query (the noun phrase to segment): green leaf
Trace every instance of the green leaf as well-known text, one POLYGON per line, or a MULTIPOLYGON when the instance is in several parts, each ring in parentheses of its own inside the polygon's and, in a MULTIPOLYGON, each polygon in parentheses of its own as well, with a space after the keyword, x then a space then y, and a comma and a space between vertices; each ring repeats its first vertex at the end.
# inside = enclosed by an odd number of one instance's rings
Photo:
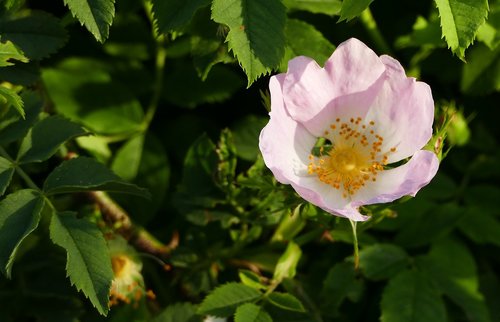
POLYGON ((115 157, 111 166, 111 170, 119 176, 125 180, 130 181, 134 179, 137 175, 141 161, 142 154, 144 141, 144 135, 138 135, 133 137, 124 144, 116 153, 115 157))
POLYGON ((12 42, 8 40, 4 42, 0 42, 0 67, 2 67, 14 65, 14 63, 10 61, 11 59, 23 62, 25 63, 29 61, 24 55, 22 51, 17 48, 12 42))
POLYGON ((373 0, 343 0, 342 5, 340 12, 340 15, 339 22, 342 21, 346 20, 348 21, 358 16, 370 5, 373 0))
POLYGON ((69 140, 78 136, 86 135, 89 133, 79 125, 68 120, 60 116, 50 116, 36 123, 23 140, 20 147, 17 158, 17 161, 21 164, 33 162, 41 162, 46 160, 54 154, 56 153, 60 146, 69 140))
POLYGON ((17 250, 24 239, 35 230, 39 223, 44 203, 44 200, 37 191, 29 189, 20 190, 6 196, 0 203, 0 271, 10 279, 12 266, 14 262, 17 250))
POLYGON ((395 275, 409 264, 409 258, 406 252, 401 247, 390 244, 375 244, 362 249, 359 254, 360 258, 360 267, 364 274, 368 279, 377 280, 387 279, 395 275))
POLYGON ((244 117, 235 122, 231 127, 237 156, 248 161, 255 161, 260 153, 258 146, 259 135, 262 128, 266 125, 269 120, 268 118, 256 116, 252 114, 244 117))
POLYGON ((21 115, 23 119, 25 118, 24 103, 21 97, 13 90, 3 86, 0 86, 0 98, 2 98, 6 101, 7 105, 7 106, 11 106, 14 107, 17 112, 21 115))
POLYGON ((125 181, 117 176, 102 164, 91 158, 85 157, 79 157, 65 161, 48 175, 44 184, 44 191, 49 195, 63 193, 67 193, 89 191, 103 191, 132 194, 148 198, 149 194, 146 190, 125 181))
POLYGON ((232 50, 248 77, 248 87, 260 76, 268 73, 274 68, 278 67, 283 57, 285 44, 284 30, 285 24, 285 8, 279 0, 214 0, 212 6, 212 16, 213 20, 221 24, 226 24, 229 28, 229 32, 226 39, 229 45, 229 49, 232 50))
POLYGON ((455 304, 463 309, 470 322, 490 322, 491 320, 483 295, 478 291, 479 285, 476 264, 469 250, 462 244, 454 239, 443 239, 438 243, 434 243, 428 255, 422 258, 417 262, 418 266, 423 272, 427 273, 428 277, 433 280, 439 290, 452 300, 455 304))
POLYGON ((25 119, 22 119, 17 110, 10 109, 0 120, 0 144, 7 144, 22 138, 37 119, 42 107, 42 102, 38 96, 32 92, 26 91, 20 96, 24 103, 24 110, 26 114, 25 119))
POLYGON ((488 13, 488 0, 435 0, 441 20, 442 34, 446 41, 449 47, 460 59, 464 60, 465 55, 465 51, 473 41, 479 27, 483 24, 488 13))
POLYGON ((320 13, 332 16, 334 15, 338 15, 342 6, 342 1, 338 0, 283 0, 284 4, 288 9, 297 10, 301 10, 308 11, 314 13, 320 13))
POLYGON ((304 307, 300 301, 294 296, 288 293, 286 293, 272 292, 268 297, 269 302, 274 305, 285 310, 293 311, 298 312, 304 312, 306 311, 304 307))
POLYGON ((165 33, 172 31, 188 23, 199 8, 209 4, 211 0, 185 0, 181 1, 175 0, 152 0, 153 8, 153 13, 157 21, 159 30, 160 32, 165 33))
POLYGON ((14 172, 14 165, 8 160, 2 157, 0 157, 0 196, 2 196, 9 185, 13 174, 14 172))
POLYGON ((284 253, 279 259, 274 271, 273 280, 280 282, 285 278, 293 278, 296 273, 296 268, 302 254, 300 247, 296 244, 294 242, 290 241, 284 253))
POLYGON ((272 322, 273 320, 269 315, 264 309, 257 305, 252 303, 247 303, 238 307, 235 314, 235 322, 272 322))
POLYGON ((384 290, 382 296, 381 309, 382 313, 381 318, 381 322, 442 322, 447 320, 445 307, 442 299, 438 293, 429 282, 424 275, 416 271, 403 271, 391 280, 384 290))
POLYGON ((165 86, 171 90, 164 91, 163 95, 168 102, 183 107, 194 108, 202 104, 208 103, 213 104, 225 101, 232 97, 236 92, 244 86, 244 81, 242 77, 234 71, 226 66, 218 65, 213 67, 207 76, 206 80, 202 81, 191 64, 183 63, 175 64, 165 75, 165 86))
POLYGON ((416 47, 425 46, 440 47, 444 45, 441 38, 441 28, 439 24, 438 17, 432 17, 428 20, 421 16, 418 16, 413 26, 413 30, 409 35, 405 35, 400 37, 396 40, 395 46, 399 48, 416 47))
POLYGON ((0 33, 2 36, 2 41, 11 41, 27 58, 37 60, 44 58, 56 52, 65 44, 67 36, 66 32, 56 17, 41 11, 35 11, 28 14, 17 16, 5 16, 0 19, 0 33))
POLYGON ((338 309, 346 298, 354 302, 357 302, 361 296, 364 288, 362 280, 356 277, 357 273, 355 270, 353 263, 346 262, 338 263, 329 270, 323 283, 323 288, 321 293, 322 307, 335 314, 338 313, 338 309))
POLYGON ((286 241, 291 240, 304 228, 306 224, 306 219, 301 215, 303 205, 299 204, 292 212, 289 211, 283 214, 283 216, 280 221, 279 225, 273 235, 271 239, 273 241, 286 241))
POLYGON ((170 305, 165 309, 157 316, 149 322, 190 322, 192 317, 194 317, 196 313, 196 306, 190 303, 175 303, 177 304, 170 305))
POLYGON ((288 47, 282 65, 282 69, 286 71, 288 61, 294 57, 302 55, 307 56, 312 58, 321 65, 324 65, 325 61, 331 56, 335 48, 314 26, 300 20, 294 19, 288 19, 285 30, 288 47))
MULTIPOLYGON (((141 128, 144 114, 140 103, 132 91, 122 82, 130 73, 128 68, 126 75, 113 77, 110 71, 110 65, 96 60, 77 58, 70 58, 61 62, 55 67, 42 70, 42 77, 44 84, 57 112, 84 125, 93 131, 102 134, 112 134, 135 133, 141 128)), ((139 86, 141 80, 135 80, 134 88, 139 86)))
POLYGON ((481 44, 472 47, 468 55, 468 63, 463 65, 462 77, 460 85, 463 92, 470 94, 487 94, 491 92, 500 90, 500 46, 497 46, 495 50, 491 50, 487 47, 481 44))
POLYGON ((108 302, 111 285, 114 276, 111 264, 111 259, 106 242, 101 232, 95 224, 91 223, 85 219, 77 219, 75 213, 65 212, 66 213, 53 214, 50 224, 50 237, 55 244, 65 249, 67 256, 66 272, 71 282, 79 291, 81 290, 102 315, 106 315, 109 309, 108 302))
POLYGON ((86 27, 88 31, 92 33, 97 41, 102 43, 109 37, 109 27, 111 26, 115 12, 114 0, 64 0, 64 2, 69 8, 72 14, 78 19, 80 23, 86 27))
POLYGON ((500 222, 495 217, 479 208, 473 207, 466 211, 466 215, 461 219, 458 226, 462 233, 463 233, 470 239, 476 243, 481 244, 492 244, 500 247, 500 222))
POLYGON ((261 297, 261 293, 254 288, 238 283, 228 283, 217 288, 204 299, 198 309, 198 314, 206 314, 224 317, 230 316, 239 305, 255 300, 261 297))
POLYGON ((257 274, 249 270, 240 270, 238 274, 239 277, 242 283, 248 286, 252 287, 256 289, 260 289, 261 290, 266 289, 266 286, 261 283, 261 277, 257 274))

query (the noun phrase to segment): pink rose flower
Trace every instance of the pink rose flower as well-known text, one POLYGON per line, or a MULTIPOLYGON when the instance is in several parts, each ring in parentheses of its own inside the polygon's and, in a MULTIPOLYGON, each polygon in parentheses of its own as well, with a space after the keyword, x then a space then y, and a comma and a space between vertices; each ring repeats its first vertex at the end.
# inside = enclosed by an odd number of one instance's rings
POLYGON ((361 41, 351 38, 338 46, 323 68, 310 58, 302 56, 292 59, 289 63, 287 72, 270 77, 271 104, 270 121, 261 132, 259 146, 266 164, 279 182, 291 185, 302 198, 332 214, 358 221, 369 219, 359 212, 358 208, 363 205, 390 202, 406 195, 413 196, 435 176, 439 165, 438 158, 432 151, 421 150, 432 136, 432 126, 434 115, 434 104, 430 87, 424 83, 408 77, 398 61, 386 55, 378 56, 361 41), (395 163, 408 158, 407 162, 394 167, 395 163), (325 143, 318 147, 320 137, 325 143))

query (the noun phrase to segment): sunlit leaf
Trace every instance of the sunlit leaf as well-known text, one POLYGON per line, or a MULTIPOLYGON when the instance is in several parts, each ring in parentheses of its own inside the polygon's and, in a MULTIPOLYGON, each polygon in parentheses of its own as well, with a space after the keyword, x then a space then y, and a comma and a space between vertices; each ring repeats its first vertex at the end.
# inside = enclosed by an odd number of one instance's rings
POLYGON ((35 230, 39 223, 44 203, 44 200, 38 192, 30 189, 19 190, 5 197, 0 203, 0 271, 10 279, 12 266, 14 262, 19 246, 25 238, 35 230))
POLYGON ((259 77, 268 73, 279 65, 283 57, 285 44, 284 30, 285 24, 285 8, 279 0, 214 0, 212 6, 212 18, 217 22, 228 26, 229 30, 226 40, 229 45, 229 49, 232 50, 247 75, 249 86, 259 77))
POLYGON ((301 257, 302 252, 299 246, 295 242, 290 241, 285 251, 279 259, 276 265, 273 277, 274 280, 279 282, 285 278, 293 278, 296 273, 296 268, 301 257))
POLYGON ((382 313, 381 318, 381 322, 441 322, 446 321, 446 312, 444 303, 439 294, 422 274, 416 271, 403 271, 391 280, 385 289, 382 295, 381 309, 382 313))
POLYGON ((465 60, 465 51, 473 41, 479 26, 483 24, 488 13, 488 0, 435 0, 441 20, 442 34, 451 50, 461 59, 465 60))
POLYGON ((65 212, 52 215, 50 226, 50 237, 55 244, 65 249, 67 256, 66 270, 71 282, 76 288, 84 293, 101 314, 106 315, 109 309, 108 306, 109 292, 111 287, 111 282, 114 276, 111 264, 111 258, 104 238, 101 232, 96 225, 84 219, 77 219, 76 214, 65 212))
POLYGON ((237 283, 229 283, 219 287, 214 290, 203 300, 198 309, 198 314, 207 314, 224 317, 231 315, 239 305, 258 299, 261 295, 261 293, 255 289, 246 285, 237 283))
POLYGON ((235 322, 272 322, 272 319, 266 311, 261 307, 255 304, 251 303, 247 303, 238 307, 235 314, 235 322))
POLYGON ((64 0, 64 3, 68 6, 72 13, 79 21, 83 25, 93 34, 97 41, 103 43, 108 38, 109 32, 109 28, 112 23, 115 12, 114 0, 64 0))
POLYGON ((50 195, 54 194, 78 192, 89 191, 103 191, 132 194, 145 197, 149 197, 149 193, 145 190, 127 182, 120 178, 102 164, 91 158, 85 157, 78 157, 64 162, 50 173, 46 179, 44 185, 44 189, 45 193, 50 195))
POLYGON ((308 11, 314 13, 320 13, 329 15, 333 16, 334 15, 338 15, 340 11, 342 5, 342 1, 338 0, 284 0, 284 5, 288 8, 294 10, 299 10, 308 11))
POLYGON ((2 99, 6 102, 8 106, 12 106, 22 117, 23 118, 25 118, 24 103, 21 97, 13 90, 3 86, 0 86, 0 104, 2 99))
POLYGON ((274 292, 269 295, 268 299, 270 303, 282 309, 291 311, 300 312, 305 312, 305 309, 302 303, 294 296, 288 293, 284 293, 274 292))
POLYGON ((10 61, 11 59, 14 60, 20 61, 25 63, 29 60, 24 56, 23 52, 16 47, 12 42, 8 40, 4 42, 0 42, 0 67, 11 66, 9 65, 14 65, 14 62, 10 61))
POLYGON ((339 21, 343 21, 346 20, 348 21, 360 15, 370 4, 373 0, 343 0, 342 5, 340 12, 340 16, 339 21))

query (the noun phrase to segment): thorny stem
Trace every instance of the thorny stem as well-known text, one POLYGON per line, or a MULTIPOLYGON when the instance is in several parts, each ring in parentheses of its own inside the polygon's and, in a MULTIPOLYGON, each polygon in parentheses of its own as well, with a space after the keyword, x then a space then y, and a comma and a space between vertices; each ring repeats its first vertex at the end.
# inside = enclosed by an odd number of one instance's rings
POLYGON ((381 52, 392 56, 393 55, 389 45, 387 43, 377 27, 377 24, 369 8, 366 8, 361 14, 360 19, 365 28, 377 47, 381 52))
POLYGON ((0 146, 0 155, 8 160, 13 164, 14 168, 19 176, 21 177, 30 188, 38 191, 42 191, 41 190, 24 171, 10 156, 4 148, 0 146))
POLYGON ((356 271, 359 267, 359 248, 357 235, 357 231, 356 226, 357 226, 357 222, 350 219, 348 220, 350 221, 353 233, 354 253, 354 267, 356 271))
POLYGON ((177 245, 178 236, 174 235, 172 242, 168 245, 164 245, 148 232, 144 228, 134 225, 130 219, 129 215, 112 199, 105 193, 100 191, 93 191, 88 193, 89 198, 99 207, 104 218, 118 233, 126 239, 138 249, 146 253, 162 258, 166 258, 169 254, 177 245))

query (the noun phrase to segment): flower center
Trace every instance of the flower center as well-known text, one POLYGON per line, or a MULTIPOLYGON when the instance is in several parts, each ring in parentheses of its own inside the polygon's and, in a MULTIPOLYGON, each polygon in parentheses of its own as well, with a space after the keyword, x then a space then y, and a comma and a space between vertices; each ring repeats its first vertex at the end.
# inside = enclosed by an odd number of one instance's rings
POLYGON ((379 172, 383 170, 388 160, 388 155, 396 151, 396 148, 392 148, 388 151, 382 154, 381 147, 384 141, 383 137, 375 133, 374 127, 375 123, 372 121, 366 124, 362 124, 362 120, 359 116, 357 119, 352 118, 347 122, 341 122, 340 118, 330 125, 330 129, 324 133, 326 138, 332 142, 332 146, 321 146, 319 149, 319 155, 309 155, 310 162, 308 166, 308 173, 317 175, 319 180, 342 192, 342 196, 346 198, 356 193, 360 188, 364 187, 367 181, 375 181, 379 172))

